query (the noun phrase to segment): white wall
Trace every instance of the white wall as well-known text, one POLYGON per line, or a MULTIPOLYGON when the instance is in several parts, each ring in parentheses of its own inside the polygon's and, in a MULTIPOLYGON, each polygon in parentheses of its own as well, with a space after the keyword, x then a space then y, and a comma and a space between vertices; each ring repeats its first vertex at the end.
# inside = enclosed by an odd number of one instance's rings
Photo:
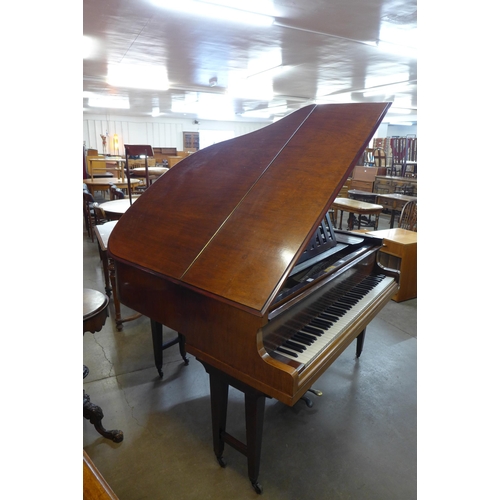
POLYGON ((252 122, 247 123, 200 120, 200 124, 194 124, 192 119, 158 118, 143 118, 139 117, 133 118, 108 115, 97 115, 85 114, 83 118, 83 139, 87 148, 97 149, 99 153, 103 153, 102 141, 100 135, 108 133, 106 153, 124 155, 123 144, 145 144, 154 147, 175 147, 179 150, 183 150, 183 132, 195 132, 201 129, 206 130, 233 131, 235 137, 260 129, 269 123, 252 122), (113 148, 113 137, 116 132, 118 136, 118 152, 113 148))
MULTIPOLYGON (((87 148, 97 149, 101 155, 103 150, 100 134, 108 132, 107 147, 106 153, 124 155, 123 144, 145 144, 154 147, 175 147, 179 150, 183 150, 183 131, 190 132, 203 130, 224 131, 233 131, 235 137, 257 130, 269 124, 262 122, 232 122, 201 120, 199 124, 194 124, 192 119, 160 118, 143 118, 139 117, 133 118, 108 115, 85 114, 83 120, 83 139, 87 148), (118 149, 116 152, 113 146, 113 137, 116 132, 118 136, 118 149)), ((383 138, 397 136, 417 135, 417 126, 401 126, 382 124, 374 135, 374 138, 383 138)))

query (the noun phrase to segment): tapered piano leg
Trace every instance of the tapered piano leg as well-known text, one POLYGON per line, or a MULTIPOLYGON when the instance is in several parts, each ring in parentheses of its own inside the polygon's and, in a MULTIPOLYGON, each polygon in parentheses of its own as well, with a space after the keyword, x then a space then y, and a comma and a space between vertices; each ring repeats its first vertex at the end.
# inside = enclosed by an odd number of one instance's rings
POLYGON ((264 414, 266 396, 260 393, 257 393, 253 392, 245 392, 246 433, 248 475, 254 489, 257 493, 262 494, 263 490, 261 485, 258 482, 258 478, 260 466, 261 447, 262 443, 264 414))
POLYGON ((202 362, 210 378, 213 447, 217 460, 222 467, 227 466, 223 456, 225 442, 247 457, 248 476, 255 491, 260 494, 264 491, 258 480, 263 432, 263 426, 266 395, 227 375, 206 363, 202 362), (246 444, 240 441, 226 431, 228 396, 228 390, 229 384, 245 394, 246 444))
POLYGON ((228 395, 228 383, 222 375, 216 372, 210 372, 211 407, 213 442, 214 452, 219 463, 223 467, 227 466, 223 458, 224 444, 223 436, 226 430, 227 415, 228 395))
POLYGON ((356 357, 358 357, 359 358, 362 352, 364 343, 366 329, 365 329, 357 336, 356 349, 356 357))
POLYGON ((160 323, 151 319, 151 326, 153 346, 154 359, 155 365, 158 371, 160 378, 164 377, 163 376, 162 366, 163 364, 163 348, 162 350, 163 342, 163 325, 160 323))

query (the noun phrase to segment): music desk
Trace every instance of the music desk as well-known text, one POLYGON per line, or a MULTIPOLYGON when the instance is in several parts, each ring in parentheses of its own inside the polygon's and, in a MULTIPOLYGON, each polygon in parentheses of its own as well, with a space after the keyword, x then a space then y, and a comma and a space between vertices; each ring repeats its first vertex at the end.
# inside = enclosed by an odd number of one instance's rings
POLYGON ((343 212, 345 211, 349 213, 348 222, 348 229, 352 230, 356 221, 355 213, 358 215, 357 221, 358 229, 360 229, 362 224, 364 226, 373 225, 375 231, 378 227, 379 216, 383 209, 381 205, 364 202, 347 198, 336 198, 331 207, 334 212, 334 226, 341 230, 342 228, 342 224, 343 212), (375 215, 375 219, 372 223, 371 218, 367 221, 362 221, 362 216, 367 216, 375 215), (336 211, 340 210, 340 219, 338 227, 337 225, 337 220, 336 211))
POLYGON ((393 301, 399 302, 411 299, 417 297, 417 233, 399 228, 385 230, 371 231, 366 233, 383 239, 383 247, 380 251, 379 256, 380 263, 387 267, 400 270, 399 291, 392 298, 393 301))

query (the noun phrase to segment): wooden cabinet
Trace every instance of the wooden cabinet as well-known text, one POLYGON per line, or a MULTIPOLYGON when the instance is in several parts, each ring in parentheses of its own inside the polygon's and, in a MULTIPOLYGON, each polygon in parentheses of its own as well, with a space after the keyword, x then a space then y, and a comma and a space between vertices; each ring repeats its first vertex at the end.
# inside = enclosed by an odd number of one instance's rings
POLYGON ((199 132, 183 132, 183 150, 186 151, 198 151, 199 149, 199 132))
POLYGON ((392 229, 373 231, 368 233, 383 239, 383 247, 379 252, 379 260, 382 265, 400 271, 399 291, 392 298, 394 301, 399 302, 411 299, 417 297, 417 233, 403 229, 396 228, 392 229))
POLYGON ((382 176, 376 176, 375 178, 373 192, 384 194, 397 193, 417 197, 417 180, 413 178, 394 177, 382 176))
POLYGON ((353 179, 351 182, 351 189, 355 189, 357 190, 369 192, 373 192, 373 182, 366 181, 362 181, 353 179))
POLYGON ((377 167, 355 166, 353 172, 352 176, 351 189, 354 189, 362 191, 373 192, 374 182, 377 175, 385 175, 386 169, 382 167, 377 167))

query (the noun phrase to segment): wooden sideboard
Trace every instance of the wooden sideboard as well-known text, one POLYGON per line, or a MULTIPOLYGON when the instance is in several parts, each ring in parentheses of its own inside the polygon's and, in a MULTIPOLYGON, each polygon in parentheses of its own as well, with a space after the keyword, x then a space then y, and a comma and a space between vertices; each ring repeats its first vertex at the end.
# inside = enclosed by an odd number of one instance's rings
POLYGON ((410 196, 417 196, 417 179, 413 178, 382 176, 376 176, 374 183, 373 192, 383 194, 398 193, 410 196))

